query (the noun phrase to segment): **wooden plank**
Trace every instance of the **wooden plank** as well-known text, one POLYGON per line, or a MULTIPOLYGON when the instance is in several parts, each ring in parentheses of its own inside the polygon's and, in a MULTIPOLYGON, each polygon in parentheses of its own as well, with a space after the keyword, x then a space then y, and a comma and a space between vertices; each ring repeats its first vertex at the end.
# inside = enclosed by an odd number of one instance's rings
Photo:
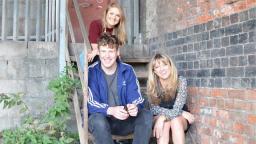
POLYGON ((83 103, 84 123, 85 141, 86 144, 88 143, 88 111, 87 107, 88 91, 88 69, 87 52, 87 48, 91 48, 89 47, 91 46, 88 39, 88 36, 85 25, 84 25, 80 10, 77 0, 73 0, 74 5, 76 14, 78 18, 79 26, 80 26, 83 38, 84 46, 84 75, 84 79, 80 79, 84 81, 84 86, 82 87, 83 91, 83 97, 84 95, 83 103))
POLYGON ((25 41, 29 41, 30 33, 29 23, 30 21, 30 13, 29 15, 30 11, 30 0, 26 0, 25 3, 25 41))
POLYGON ((18 21, 19 23, 18 17, 19 17, 18 13, 19 9, 19 5, 18 0, 14 0, 13 9, 13 40, 17 41, 15 40, 17 40, 17 35, 18 29, 17 31, 18 25, 18 21))
POLYGON ((41 0, 37 0, 37 7, 36 22, 36 41, 40 41, 41 37, 41 30, 40 32, 41 28, 41 20, 40 22, 41 16, 41 0))
POLYGON ((49 13, 49 0, 45 0, 47 1, 44 3, 46 3, 45 10, 45 42, 49 41, 48 40, 48 29, 49 29, 48 25, 48 21, 49 15, 48 17, 49 13))
MULTIPOLYGON (((76 89, 74 89, 73 97, 73 101, 75 113, 77 123, 77 127, 79 136, 80 143, 83 144, 85 143, 85 135, 82 125, 82 119, 80 111, 79 103, 78 98, 78 94, 76 89)), ((66 48, 66 58, 68 66, 71 66, 70 54, 69 53, 68 48, 66 48)), ((74 79, 74 75, 72 71, 69 70, 69 74, 70 74, 72 79, 74 79)))
POLYGON ((5 40, 6 38, 6 11, 7 7, 6 0, 2 0, 2 29, 1 27, 2 31, 1 34, 2 40, 5 40))

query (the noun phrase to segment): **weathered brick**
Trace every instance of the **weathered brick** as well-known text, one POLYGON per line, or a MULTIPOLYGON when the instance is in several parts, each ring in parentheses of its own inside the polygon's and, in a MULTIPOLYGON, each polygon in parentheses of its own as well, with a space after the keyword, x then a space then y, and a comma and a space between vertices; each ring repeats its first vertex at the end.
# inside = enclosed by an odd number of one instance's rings
POLYGON ((256 55, 248 55, 248 61, 249 65, 256 65, 256 55))
POLYGON ((182 49, 183 47, 183 52, 187 52, 188 47, 186 46, 188 45, 183 45, 182 49))
POLYGON ((249 10, 249 15, 250 19, 252 19, 256 18, 256 8, 253 8, 249 10))
POLYGON ((243 23, 243 32, 248 32, 254 30, 255 30, 256 26, 256 19, 252 19, 254 20, 250 20, 243 23))
POLYGON ((251 31, 253 32, 249 32, 249 42, 256 42, 256 31, 251 31))
POLYGON ((214 81, 214 86, 220 88, 222 87, 222 78, 215 78, 214 81))
POLYGON ((187 52, 193 52, 193 44, 188 44, 187 52))
POLYGON ((221 57, 226 55, 226 49, 224 48, 220 48, 222 49, 212 49, 211 52, 211 57, 215 58, 216 57, 221 57))
POLYGON ((181 61, 185 60, 185 55, 183 54, 179 54, 175 56, 175 60, 177 61, 181 61))
POLYGON ((221 39, 214 39, 214 48, 221 48, 221 39))
POLYGON ((199 67, 199 61, 194 61, 194 69, 198 69, 199 67))
POLYGON ((191 61, 196 60, 196 53, 187 53, 186 55, 186 59, 187 61, 191 61))
POLYGON ((211 96, 211 88, 199 88, 198 91, 198 96, 206 97, 207 95, 207 97, 211 96))
POLYGON ((256 67, 255 66, 253 67, 245 67, 245 76, 248 77, 255 77, 256 75, 256 67))
POLYGON ((234 100, 232 99, 224 99, 224 105, 225 109, 234 109, 234 100))
POLYGON ((256 124, 256 115, 254 114, 249 114, 247 118, 248 119, 248 123, 252 124, 256 124))
POLYGON ((235 14, 230 15, 230 20, 232 24, 235 23, 239 22, 238 21, 238 14, 237 13, 235 14))
POLYGON ((248 11, 244 11, 244 12, 238 14, 239 20, 240 22, 245 21, 246 21, 250 18, 249 17, 248 11))
POLYGON ((244 75, 244 71, 245 71, 243 67, 231 67, 233 68, 229 68, 225 69, 227 70, 227 76, 230 77, 243 77, 244 75))
POLYGON ((230 57, 230 66, 243 66, 247 65, 247 57, 245 56, 240 56, 238 57, 230 57))
POLYGON ((221 64, 221 59, 219 58, 215 58, 213 61, 213 67, 216 68, 220 68, 221 64))
POLYGON ((230 20, 229 16, 224 16, 226 17, 222 17, 222 27, 224 27, 230 24, 230 20))
POLYGON ((194 65, 193 67, 193 62, 188 62, 187 65, 188 65, 188 69, 193 69, 194 65))
POLYGON ((171 36, 173 36, 172 33, 168 33, 168 37, 167 35, 168 39, 168 40, 172 40, 173 37, 171 36))
POLYGON ((213 26, 216 30, 217 29, 221 27, 221 18, 217 18, 213 20, 213 26))
POLYGON ((243 53, 243 45, 235 45, 233 46, 227 47, 226 50, 226 54, 227 56, 238 55, 242 55, 243 53))
POLYGON ((197 56, 198 59, 205 59, 210 57, 210 51, 208 50, 203 50, 205 51, 200 51, 197 56))
MULTIPOLYGON (((217 102, 215 98, 208 98, 209 106, 212 107, 216 107, 217 106, 217 102)), ((215 126, 216 126, 216 125, 215 124, 215 126)))
POLYGON ((213 48, 213 40, 209 40, 208 42, 207 40, 207 49, 209 49, 213 48))
POLYGON ((255 101, 256 99, 256 90, 254 89, 249 89, 251 90, 247 90, 246 93, 247 99, 250 101, 255 101))
POLYGON ((207 29, 208 31, 213 29, 213 21, 208 21, 206 25, 207 27, 207 29))
POLYGON ((256 53, 256 45, 253 43, 248 44, 244 45, 244 53, 247 54, 251 54, 256 53))
POLYGON ((252 88, 256 88, 256 78, 251 78, 251 86, 252 88))
POLYGON ((208 85, 207 86, 208 82, 206 78, 201 78, 200 81, 202 87, 207 87, 208 85))
POLYGON ((241 78, 241 87, 250 88, 251 88, 251 79, 249 78, 241 78))
POLYGON ((177 61, 176 66, 178 70, 182 70, 187 68, 187 63, 182 62, 178 62, 177 61))
POLYGON ((228 97, 232 99, 238 99, 242 100, 246 99, 246 91, 245 90, 235 89, 232 89, 228 90, 228 97))
POLYGON ((241 78, 237 77, 232 77, 231 79, 231 83, 229 85, 229 87, 240 89, 241 87, 241 78), (231 84, 231 87, 230 85, 231 84))
POLYGON ((205 70, 201 69, 202 70, 198 70, 197 75, 197 77, 206 77, 210 76, 210 70, 206 70, 205 68, 205 70))
POLYGON ((211 76, 214 77, 221 77, 225 76, 225 69, 212 69, 211 72, 211 76))
POLYGON ((199 50, 206 50, 207 48, 207 41, 202 41, 204 42, 200 42, 200 45, 199 50))
POLYGON ((213 88, 211 92, 211 95, 214 97, 220 97, 227 98, 228 94, 228 91, 226 89, 214 88, 213 88))
POLYGON ((247 43, 248 41, 248 34, 246 33, 242 33, 244 34, 239 34, 239 43, 247 43))
POLYGON ((187 70, 186 73, 187 76, 190 77, 195 77, 197 74, 197 70, 187 70))
POLYGON ((224 47, 229 46, 230 43, 229 38, 230 37, 224 37, 221 39, 222 47, 224 47))
POLYGON ((228 67, 229 65, 229 58, 227 57, 223 57, 225 58, 221 58, 221 67, 228 67))
MULTIPOLYGON (((234 107, 236 110, 249 111, 250 111, 251 103, 249 102, 243 101, 245 100, 236 99, 234 101, 234 107)), ((245 99, 246 96, 244 96, 244 99, 245 99)))
POLYGON ((222 29, 218 29, 210 31, 210 37, 211 39, 223 36, 225 31, 225 30, 223 27, 222 29))
POLYGON ((238 35, 233 35, 235 36, 230 36, 230 43, 231 45, 235 45, 238 44, 239 40, 237 39, 239 38, 238 35))
POLYGON ((194 34, 194 26, 190 27, 188 29, 188 35, 190 35, 194 34))
POLYGON ((226 37, 228 35, 232 35, 237 34, 241 32, 242 32, 242 25, 240 24, 234 24, 236 25, 232 25, 230 26, 225 28, 225 33, 226 37))

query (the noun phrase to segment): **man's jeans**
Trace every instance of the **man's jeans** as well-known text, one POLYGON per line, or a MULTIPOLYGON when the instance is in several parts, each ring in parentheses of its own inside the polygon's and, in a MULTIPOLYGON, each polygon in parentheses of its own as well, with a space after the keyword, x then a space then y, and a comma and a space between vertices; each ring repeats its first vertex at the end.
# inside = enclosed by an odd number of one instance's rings
POLYGON ((117 135, 126 135, 132 133, 134 134, 133 144, 148 144, 151 136, 152 128, 152 121, 153 117, 151 112, 148 110, 142 109, 144 110, 140 110, 137 116, 138 117, 129 117, 128 119, 124 120, 119 120, 112 117, 107 117, 99 113, 91 114, 89 117, 89 131, 93 134, 96 144, 114 144, 111 133, 112 134, 117 135))

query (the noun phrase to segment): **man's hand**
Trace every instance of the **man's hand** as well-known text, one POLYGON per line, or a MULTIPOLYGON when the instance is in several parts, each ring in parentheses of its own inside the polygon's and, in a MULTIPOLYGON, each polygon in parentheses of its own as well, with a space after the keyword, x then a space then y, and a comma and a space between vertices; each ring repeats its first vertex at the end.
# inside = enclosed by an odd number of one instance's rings
POLYGON ((182 115, 183 117, 188 120, 189 124, 192 124, 195 120, 195 119, 194 115, 188 112, 184 111, 183 110, 182 115))
POLYGON ((107 110, 107 114, 113 116, 118 119, 120 120, 124 120, 128 118, 129 116, 128 112, 124 109, 124 106, 116 106, 114 107, 109 107, 107 110))
POLYGON ((133 104, 127 104, 127 111, 129 114, 129 115, 134 117, 137 116, 138 112, 138 108, 137 105, 133 104))
POLYGON ((163 132, 164 124, 166 119, 165 116, 159 116, 156 121, 154 127, 153 132, 153 136, 157 138, 157 139, 161 137, 163 132))

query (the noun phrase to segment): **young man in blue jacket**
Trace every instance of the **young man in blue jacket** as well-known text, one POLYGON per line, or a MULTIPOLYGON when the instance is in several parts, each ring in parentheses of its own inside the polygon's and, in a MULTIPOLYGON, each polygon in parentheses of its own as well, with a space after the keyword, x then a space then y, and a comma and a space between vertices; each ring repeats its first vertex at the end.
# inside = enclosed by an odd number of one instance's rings
POLYGON ((138 81, 133 69, 131 66, 122 62, 118 58, 118 51, 119 43, 117 38, 114 35, 102 34, 98 41, 99 56, 100 60, 96 62, 89 67, 88 81, 89 93, 88 103, 89 117, 89 130, 93 135, 95 139, 96 144, 114 144, 111 134, 120 135, 126 135, 132 133, 134 134, 133 144, 148 144, 151 135, 152 127, 152 115, 150 111, 143 109, 143 104, 144 100, 140 93, 140 89, 138 81))

